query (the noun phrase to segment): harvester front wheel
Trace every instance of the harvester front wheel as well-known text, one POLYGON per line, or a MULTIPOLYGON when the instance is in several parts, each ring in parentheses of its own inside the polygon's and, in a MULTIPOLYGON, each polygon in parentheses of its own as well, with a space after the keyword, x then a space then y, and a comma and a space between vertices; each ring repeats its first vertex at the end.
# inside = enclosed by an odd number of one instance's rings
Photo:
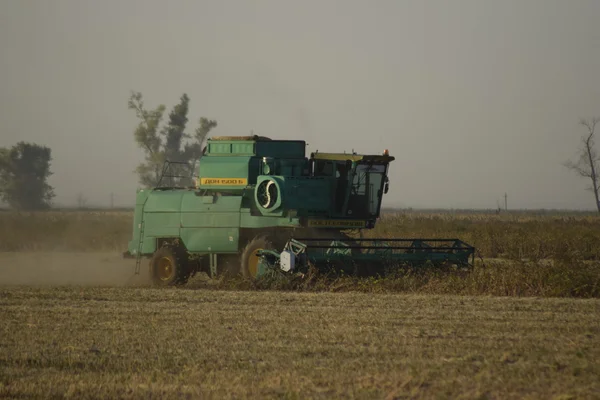
POLYGON ((254 279, 258 277, 258 266, 260 259, 256 253, 260 250, 274 250, 273 243, 263 236, 255 238, 249 242, 243 250, 241 256, 240 264, 241 274, 246 278, 254 279))
POLYGON ((158 249, 154 254, 150 262, 150 272, 153 283, 157 286, 166 286, 181 285, 186 283, 189 276, 189 272, 187 266, 187 258, 182 250, 168 246, 165 246, 158 249))

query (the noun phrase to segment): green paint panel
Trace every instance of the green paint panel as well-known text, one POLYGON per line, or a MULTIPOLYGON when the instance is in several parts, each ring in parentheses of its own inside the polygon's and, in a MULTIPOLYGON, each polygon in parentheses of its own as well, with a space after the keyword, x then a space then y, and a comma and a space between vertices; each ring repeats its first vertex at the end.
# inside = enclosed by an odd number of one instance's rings
POLYGON ((254 143, 235 143, 235 142, 231 144, 231 152, 232 154, 245 155, 250 155, 254 153, 254 143))
POLYGON ((144 235, 142 249, 142 253, 149 254, 155 251, 156 238, 181 238, 189 251, 198 252, 217 251, 230 252, 237 251, 239 236, 240 212, 242 197, 238 196, 199 195, 193 191, 185 190, 170 190, 168 191, 151 191, 145 204, 137 204, 135 214, 140 217, 134 221, 134 235, 128 246, 130 253, 135 254, 139 245, 139 235, 141 227, 141 214, 143 206, 144 235))
POLYGON ((204 157, 209 157, 217 155, 222 156, 253 156, 262 157, 291 158, 304 158, 306 155, 306 142, 301 140, 217 140, 209 139, 207 145, 207 151, 204 157))
POLYGON ((192 193, 191 195, 184 195, 182 199, 181 210, 181 227, 186 228, 197 227, 212 228, 217 227, 221 228, 230 227, 239 227, 240 219, 240 209, 242 196, 221 196, 217 195, 203 196, 198 196, 192 193))
POLYGON ((183 195, 181 203, 181 211, 185 213, 192 212, 235 212, 239 213, 242 200, 242 196, 229 196, 211 195, 199 196, 192 192, 188 192, 183 195))
POLYGON ((305 141, 285 140, 213 140, 209 139, 207 153, 201 158, 198 171, 200 181, 198 186, 202 189, 214 190, 243 191, 247 186, 255 184, 256 178, 263 170, 268 162, 270 171, 265 173, 271 174, 300 175, 306 170, 308 161, 305 157, 305 149, 306 145, 305 141), (266 165, 262 165, 264 157, 266 165))
POLYGON ((283 190, 284 206, 288 209, 300 209, 308 211, 322 211, 326 212, 331 210, 333 195, 333 186, 335 182, 334 179, 314 177, 283 177, 283 190))
POLYGON ((254 141, 219 141, 215 142, 209 140, 207 152, 205 156, 218 155, 254 155, 254 141))
POLYGON ((305 141, 285 140, 274 140, 272 141, 260 141, 256 142, 256 155, 260 157, 275 157, 280 159, 289 158, 305 158, 305 153, 306 145, 305 141))
POLYGON ((151 192, 151 190, 143 189, 141 189, 137 191, 136 196, 136 205, 143 205, 146 201, 151 192))
POLYGON ((181 213, 181 224, 182 228, 199 227, 211 228, 216 227, 239 227, 240 223, 240 213, 238 212, 233 213, 215 212, 209 212, 201 213, 198 212, 194 213, 181 213))
POLYGON ((218 228, 214 227, 209 229, 185 228, 181 228, 181 237, 187 248, 191 252, 205 253, 210 252, 237 252, 239 240, 239 228, 218 228))
POLYGON ((206 156, 201 159, 199 170, 199 175, 200 181, 199 188, 204 189, 235 189, 242 190, 247 186, 249 178, 249 167, 250 157, 232 157, 206 156), (223 182, 205 183, 204 179, 214 179, 219 180, 219 178, 228 179, 233 179, 237 178, 245 180, 237 184, 223 184, 223 182))
POLYGON ((300 216, 304 216, 316 213, 327 213, 331 211, 333 194, 332 189, 334 182, 334 178, 318 177, 301 177, 267 176, 258 176, 257 181, 255 197, 257 203, 262 214, 267 215, 281 215, 286 210, 297 210, 300 216), (274 197, 272 192, 269 198, 275 198, 272 205, 266 206, 259 206, 266 203, 265 197, 268 190, 273 191, 273 185, 276 189, 276 194, 274 197))
POLYGON ((167 190, 165 191, 153 191, 146 202, 144 209, 145 213, 159 212, 179 212, 181 209, 181 202, 183 194, 193 194, 193 192, 184 190, 167 190))
POLYGON ((156 239, 155 237, 151 237, 145 236, 144 239, 141 252, 143 254, 151 254, 155 252, 156 250, 156 239))
POLYGON ((144 218, 145 227, 144 228, 144 232, 145 236, 164 237, 177 237, 179 233, 180 223, 180 213, 174 212, 169 212, 167 213, 145 213, 144 218))
POLYGON ((300 221, 298 218, 294 218, 273 216, 264 217, 266 216, 255 216, 251 215, 249 210, 242 210, 242 213, 240 215, 240 226, 243 228, 257 228, 280 227, 301 227, 300 221))

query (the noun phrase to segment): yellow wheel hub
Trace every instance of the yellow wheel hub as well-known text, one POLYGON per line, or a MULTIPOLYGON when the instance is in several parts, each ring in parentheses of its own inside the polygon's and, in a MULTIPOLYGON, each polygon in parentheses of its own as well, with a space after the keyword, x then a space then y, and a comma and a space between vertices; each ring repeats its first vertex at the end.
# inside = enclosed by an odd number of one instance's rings
POLYGON ((171 279, 174 273, 174 267, 172 261, 167 257, 163 257, 158 260, 157 270, 157 274, 159 278, 163 281, 167 281, 167 280, 171 279))
POLYGON ((248 272, 251 277, 256 277, 258 273, 258 270, 259 256, 257 255, 258 251, 263 250, 261 249, 255 249, 250 255, 248 261, 248 272))

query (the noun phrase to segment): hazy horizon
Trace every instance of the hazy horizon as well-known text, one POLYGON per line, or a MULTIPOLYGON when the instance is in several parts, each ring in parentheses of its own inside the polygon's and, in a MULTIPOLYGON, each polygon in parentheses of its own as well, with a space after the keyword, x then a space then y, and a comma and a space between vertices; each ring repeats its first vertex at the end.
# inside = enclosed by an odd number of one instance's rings
POLYGON ((247 135, 250 131, 273 138, 307 140, 309 151, 356 151, 362 153, 380 153, 387 148, 396 159, 390 167, 390 188, 383 207, 446 208, 495 208, 507 192, 509 208, 594 209, 593 194, 585 189, 589 183, 561 165, 575 156, 583 130, 577 123, 580 117, 600 116, 600 32, 596 25, 600 2, 592 0, 466 1, 380 1, 371 3, 355 1, 299 2, 265 1, 243 2, 138 0, 123 2, 4 0, 0 5, 0 147, 9 147, 22 140, 50 146, 53 155, 51 184, 56 190, 55 204, 73 206, 82 192, 91 205, 108 206, 112 191, 116 206, 132 206, 138 182, 134 169, 144 156, 132 138, 138 121, 126 104, 131 90, 141 91, 149 108, 164 103, 168 113, 184 92, 191 98, 187 132, 193 132, 201 115, 218 121, 214 135, 247 135))

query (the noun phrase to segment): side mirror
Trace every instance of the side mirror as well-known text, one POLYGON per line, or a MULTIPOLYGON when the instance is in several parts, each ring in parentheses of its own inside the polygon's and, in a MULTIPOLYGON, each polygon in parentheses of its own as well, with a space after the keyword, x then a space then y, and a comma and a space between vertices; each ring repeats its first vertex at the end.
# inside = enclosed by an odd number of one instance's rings
POLYGON ((385 180, 384 189, 384 194, 387 194, 389 190, 389 180, 386 176, 385 180))

